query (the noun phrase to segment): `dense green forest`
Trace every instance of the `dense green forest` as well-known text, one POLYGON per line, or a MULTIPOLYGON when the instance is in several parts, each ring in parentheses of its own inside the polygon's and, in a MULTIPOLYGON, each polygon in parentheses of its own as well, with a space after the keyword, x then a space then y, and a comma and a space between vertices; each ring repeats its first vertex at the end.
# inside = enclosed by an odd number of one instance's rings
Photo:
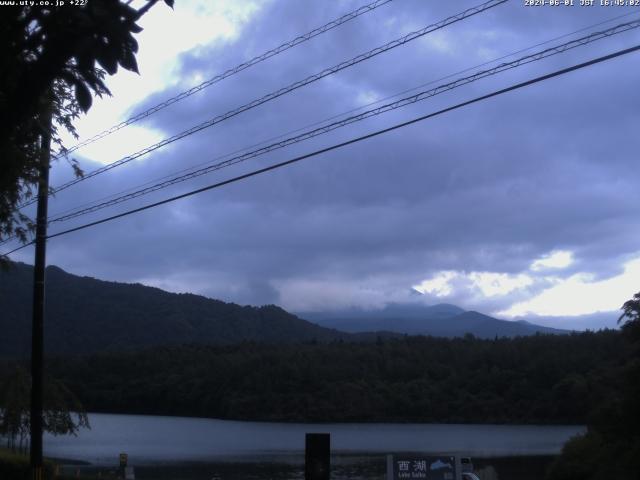
POLYGON ((623 365, 610 371, 610 378, 616 379, 600 402, 591 406, 589 412, 588 430, 586 434, 575 438, 566 443, 560 456, 556 461, 548 475, 548 480, 638 480, 640 476, 640 292, 622 306, 624 314, 621 318, 624 322, 621 335, 625 352, 623 365))
POLYGON ((64 382, 80 399, 88 411, 197 416, 220 418, 283 421, 348 421, 532 423, 586 423, 590 412, 617 388, 614 372, 624 361, 626 347, 618 331, 565 335, 542 335, 512 339, 481 340, 468 336, 462 339, 410 337, 367 343, 336 342, 328 344, 271 345, 248 343, 232 346, 200 346, 162 347, 140 352, 53 359, 47 363, 51 374, 64 382))
MULTIPOLYGON (((568 333, 525 323, 500 320, 475 312, 466 312, 454 306, 440 305, 429 307, 421 304, 391 305, 378 312, 363 312, 359 319, 362 330, 390 330, 365 333, 349 333, 311 323, 274 305, 258 307, 242 306, 191 294, 177 294, 142 285, 110 282, 70 274, 53 265, 47 268, 47 318, 45 324, 45 352, 54 355, 69 355, 144 349, 158 346, 187 344, 226 345, 251 341, 263 343, 295 343, 314 340, 321 342, 343 341, 348 342, 375 341, 376 337, 401 337, 403 333, 443 336, 461 336, 468 332, 486 338, 535 334, 537 330, 546 333, 568 333)), ((16 262, 8 271, 0 270, 0 357, 27 357, 30 350, 33 267, 16 262)), ((332 326, 349 325, 349 318, 341 318, 332 326)))
MULTIPOLYGON (((326 341, 350 337, 345 334, 304 321, 274 305, 259 307, 241 306, 190 294, 177 294, 142 285, 110 282, 70 274, 50 265, 47 269, 47 320, 45 324, 45 352, 58 355, 81 354, 110 351, 134 350, 169 344, 232 344, 244 341, 254 341, 279 343, 312 340, 326 341)), ((0 332, 0 357, 26 357, 30 350, 31 307, 33 267, 23 264, 13 264, 9 271, 0 271, 0 332)))

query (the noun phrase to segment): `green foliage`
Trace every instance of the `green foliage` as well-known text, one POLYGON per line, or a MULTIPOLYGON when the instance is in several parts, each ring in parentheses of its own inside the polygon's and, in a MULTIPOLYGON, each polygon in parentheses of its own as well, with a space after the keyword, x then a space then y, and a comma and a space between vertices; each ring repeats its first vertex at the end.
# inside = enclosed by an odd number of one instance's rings
MULTIPOLYGON (((21 450, 26 447, 25 441, 30 431, 30 395, 31 387, 30 376, 26 370, 18 366, 13 368, 9 367, 0 380, 0 434, 8 439, 8 446, 14 450, 21 450)), ((75 435, 80 428, 90 428, 88 418, 80 402, 62 382, 49 378, 45 378, 44 390, 43 430, 54 435, 75 435)))
POLYGON ((593 432, 587 435, 575 437, 565 444, 563 448, 561 460, 556 461, 552 466, 549 475, 549 479, 560 480, 581 480, 587 478, 597 470, 598 466, 599 457, 598 453, 603 449, 604 445, 601 437, 593 432))
POLYGON ((636 439, 630 442, 622 438, 605 437, 592 429, 587 434, 571 439, 564 447, 562 453, 551 467, 546 480, 637 480, 640 476, 640 443, 636 439))
POLYGON ((585 424, 590 411, 604 402, 617 385, 611 374, 623 361, 624 344, 618 331, 561 336, 545 335, 513 339, 483 340, 414 337, 381 340, 375 343, 349 343, 345 342, 274 345, 247 343, 231 346, 192 346, 155 348, 148 351, 50 359, 49 369, 73 390, 90 411, 193 416, 233 419, 284 421, 333 421, 585 424))
MULTIPOLYGON (((28 456, 10 452, 0 448, 0 479, 7 480, 32 480, 29 458, 28 456)), ((44 467, 44 480, 52 480, 54 477, 54 466, 49 462, 45 462, 44 467)))
MULTIPOLYGON (((47 269, 47 318, 45 322, 45 351, 49 354, 89 354, 97 352, 130 350, 165 345, 194 344, 230 344, 248 341, 267 343, 315 342, 322 343, 341 340, 351 342, 384 340, 390 338, 401 338, 403 334, 390 332, 346 333, 314 324, 297 317, 274 305, 259 307, 241 306, 190 294, 176 294, 141 285, 110 282, 70 274, 52 266, 47 269)), ((0 272, 0 305, 4 311, 0 318, 0 356, 25 357, 29 353, 33 271, 31 266, 14 263, 8 272, 0 272)), ((441 323, 464 324, 481 332, 491 322, 491 339, 497 329, 509 337, 532 332, 527 329, 512 330, 507 327, 518 323, 498 320, 473 312, 468 312, 473 320, 463 322, 459 315, 450 321, 437 320, 441 323)), ((441 336, 448 336, 456 331, 435 328, 441 336)))
POLYGON ((634 343, 640 349, 640 292, 635 294, 633 298, 625 303, 622 308, 623 312, 618 321, 623 324, 623 329, 626 333, 630 341, 634 343))
POLYGON ((42 155, 40 146, 42 136, 50 131, 53 143, 64 149, 56 128, 61 127, 75 135, 73 120, 91 107, 92 95, 110 94, 103 80, 105 74, 114 75, 119 67, 137 72, 136 56, 138 45, 133 35, 142 30, 135 22, 158 0, 150 0, 138 11, 122 0, 92 0, 72 8, 40 5, 4 6, 0 18, 0 114, 0 240, 15 234, 24 241, 32 223, 15 208, 22 200, 32 195, 32 189, 38 178, 42 155), (54 121, 52 128, 48 119, 51 114, 54 121))
POLYGON ((590 409, 589 431, 583 436, 576 438, 566 444, 561 456, 556 461, 548 476, 548 480, 606 480, 610 479, 633 480, 640 479, 640 293, 636 293, 634 297, 623 305, 620 320, 623 324, 622 332, 625 342, 621 347, 623 352, 622 362, 609 373, 608 394, 590 409))
MULTIPOLYGON (((148 347, 166 344, 201 343, 228 344, 248 340, 268 342, 286 342, 309 341, 315 338, 321 341, 350 337, 304 321, 273 305, 260 308, 236 305, 189 294, 175 294, 137 284, 113 283, 69 274, 55 267, 48 267, 47 272, 45 338, 45 352, 59 354, 86 354, 101 351, 114 351, 148 347)), ((22 264, 14 264, 8 272, 0 272, 0 304, 2 311, 0 318, 0 356, 27 357, 30 347, 30 335, 33 271, 32 267, 22 264)))

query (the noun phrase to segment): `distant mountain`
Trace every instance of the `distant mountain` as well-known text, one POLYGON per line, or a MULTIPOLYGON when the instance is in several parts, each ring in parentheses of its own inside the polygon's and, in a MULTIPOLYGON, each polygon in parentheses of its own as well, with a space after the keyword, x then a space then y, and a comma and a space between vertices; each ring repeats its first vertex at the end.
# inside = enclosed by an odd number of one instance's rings
MULTIPOLYGON (((247 341, 274 343, 280 342, 327 341, 341 339, 368 340, 372 335, 354 336, 316 325, 301 319, 274 305, 259 307, 241 306, 190 294, 177 294, 146 286, 103 281, 88 277, 81 277, 67 273, 59 268, 51 266, 47 268, 45 340, 45 352, 52 354, 81 354, 105 351, 129 350, 161 345, 198 344, 229 344, 247 341)), ((31 306, 33 267, 17 263, 9 272, 0 272, 0 356, 22 356, 30 351, 31 306)))
POLYGON ((298 312, 298 316, 322 326, 353 333, 371 331, 385 331, 406 334, 416 334, 449 337, 462 336, 469 332, 479 338, 510 337, 532 335, 538 333, 564 334, 569 331, 550 328, 522 321, 517 322, 501 320, 473 311, 466 311, 454 305, 442 304, 427 306, 420 303, 408 303, 406 304, 389 304, 384 309, 374 310, 352 309, 330 312, 298 312))
MULTIPOLYGON (((374 341, 379 337, 386 338, 412 334, 452 337, 471 333, 481 338, 565 332, 522 322, 508 322, 446 304, 427 306, 420 303, 390 304, 381 310, 371 311, 355 309, 326 313, 306 313, 296 316, 275 305, 259 307, 241 306, 192 294, 175 294, 149 286, 104 281, 70 274, 55 266, 49 266, 47 270, 45 350, 48 354, 88 354, 105 351, 133 350, 163 345, 208 344, 228 345, 241 342, 292 343, 312 341, 325 342, 338 340, 362 342, 374 341)), ((33 267, 16 263, 9 272, 0 271, 0 356, 25 356, 30 350, 30 334, 33 267)))
POLYGON ((517 320, 531 324, 542 324, 540 323, 565 325, 568 329, 597 331, 604 329, 619 329, 618 319, 620 315, 620 310, 614 310, 610 311, 600 311, 589 314, 568 316, 544 316, 530 315, 524 318, 520 318, 517 320))

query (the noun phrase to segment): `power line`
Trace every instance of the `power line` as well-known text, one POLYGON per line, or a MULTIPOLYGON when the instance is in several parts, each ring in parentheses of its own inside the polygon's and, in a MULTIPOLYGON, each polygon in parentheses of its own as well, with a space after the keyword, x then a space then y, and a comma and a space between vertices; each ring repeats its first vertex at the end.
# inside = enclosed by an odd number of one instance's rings
POLYGON ((604 21, 593 24, 565 34, 561 35, 513 52, 501 56, 488 61, 484 62, 427 82, 412 88, 393 94, 341 113, 332 116, 281 135, 274 138, 280 138, 292 133, 300 131, 349 114, 400 96, 407 93, 415 91, 419 89, 435 83, 475 69, 489 65, 496 62, 533 49, 576 34, 619 19, 633 15, 637 15, 637 11, 632 11, 621 15, 616 16, 604 21))
MULTIPOLYGON (((134 187, 108 195, 92 201, 59 212, 56 216, 61 216, 69 212, 74 212, 80 209, 87 207, 134 192, 142 187, 188 172, 192 172, 204 165, 209 165, 214 161, 231 157, 241 152, 246 152, 251 149, 288 136, 345 116, 402 95, 453 77, 460 74, 479 68, 550 43, 611 22, 626 17, 638 14, 632 11, 608 19, 544 41, 467 68, 427 82, 412 88, 382 98, 349 110, 269 138, 256 143, 219 156, 214 159, 156 178, 134 187)), ((13 235, 0 243, 1 246, 17 236, 13 235)))
POLYGON ((19 235, 14 234, 0 241, 0 246, 10 242, 11 241, 19 237, 17 236, 19 235))
POLYGON ((65 155, 105 137, 127 126, 145 118, 210 86, 220 81, 303 43, 373 10, 388 3, 393 0, 376 0, 327 23, 263 53, 218 75, 174 96, 107 129, 85 140, 66 150, 65 155))
POLYGON ((562 53, 572 49, 640 27, 640 20, 636 20, 579 38, 496 66, 433 88, 332 123, 234 157, 219 163, 186 173, 118 197, 84 208, 80 208, 67 214, 63 214, 51 219, 49 223, 62 222, 106 208, 168 187, 259 156, 318 136, 360 121, 419 102, 440 94, 490 76, 562 53))
MULTIPOLYGON (((230 184, 313 157, 414 124, 463 107, 559 76, 600 63, 640 50, 640 44, 635 46, 568 67, 516 84, 428 114, 337 144, 266 167, 185 193, 156 202, 115 215, 85 224, 47 236, 47 239, 54 238, 144 211, 149 209, 230 184)), ((5 256, 32 244, 33 242, 21 246, 5 254, 5 256)))
MULTIPOLYGON (((72 180, 52 189, 52 194, 68 188, 78 183, 120 166, 169 144, 198 132, 286 94, 316 81, 362 62, 435 31, 502 4, 509 0, 490 0, 482 4, 465 10, 434 24, 430 25, 387 43, 320 72, 275 91, 235 109, 213 118, 182 132, 143 149, 133 154, 97 169, 79 178, 72 180)), ((21 204, 19 208, 32 204, 33 200, 21 204)))

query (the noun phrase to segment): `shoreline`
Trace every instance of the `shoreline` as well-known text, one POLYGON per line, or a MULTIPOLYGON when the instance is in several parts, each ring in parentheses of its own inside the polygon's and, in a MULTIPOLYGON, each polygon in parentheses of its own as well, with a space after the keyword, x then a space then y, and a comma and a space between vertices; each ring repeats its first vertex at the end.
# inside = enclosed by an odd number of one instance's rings
POLYGON ((144 417, 176 419, 209 420, 223 422, 248 423, 271 425, 272 424, 297 425, 315 425, 319 426, 334 425, 342 425, 346 426, 353 425, 432 425, 455 426, 465 426, 470 425, 494 427, 577 427, 586 428, 586 423, 542 423, 504 422, 500 423, 479 421, 473 422, 435 422, 411 420, 412 419, 402 420, 384 421, 368 420, 356 421, 322 420, 274 419, 228 418, 184 415, 176 414, 164 414, 109 411, 96 410, 98 411, 87 412, 88 415, 112 415, 134 417, 144 417))
MULTIPOLYGON (((218 459, 214 461, 169 461, 162 463, 139 465, 132 464, 136 473, 136 477, 142 480, 172 480, 176 478, 183 480, 192 480, 217 477, 223 480, 243 480, 247 478, 281 480, 304 478, 304 455, 295 455, 288 460, 275 457, 270 461, 255 459, 251 461, 242 461, 238 458, 218 459)), ((501 480, 541 480, 557 455, 527 455, 523 456, 472 457, 475 472, 489 472, 495 475, 501 480)), ((334 453, 331 458, 331 477, 336 480, 347 480, 353 478, 365 478, 369 480, 384 480, 386 473, 386 455, 374 453, 367 455, 358 455, 334 453)), ((110 466, 82 465, 70 465, 62 466, 62 470, 86 472, 92 474, 115 472, 115 464, 110 466)))

